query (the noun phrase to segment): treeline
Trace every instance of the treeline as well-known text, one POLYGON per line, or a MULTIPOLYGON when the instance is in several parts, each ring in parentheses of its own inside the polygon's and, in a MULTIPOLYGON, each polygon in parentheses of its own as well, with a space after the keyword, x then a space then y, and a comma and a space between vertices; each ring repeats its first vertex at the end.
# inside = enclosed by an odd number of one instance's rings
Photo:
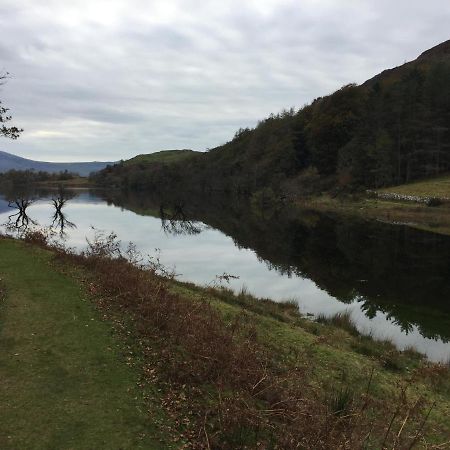
POLYGON ((7 187, 29 185, 41 182, 49 182, 70 180, 78 176, 68 171, 57 173, 50 173, 42 171, 26 170, 11 170, 0 174, 0 187, 7 187))
POLYGON ((327 190, 333 188, 350 190, 399 184, 450 170, 450 44, 444 43, 421 56, 415 61, 381 74, 360 86, 352 84, 345 86, 330 96, 320 98, 299 110, 287 110, 263 120, 253 129, 240 129, 231 141, 204 154, 196 154, 180 163, 165 164, 161 163, 111 166, 93 176, 93 180, 100 184, 140 190, 160 190, 168 187, 206 191, 224 191, 247 194, 266 190, 285 194, 327 190))

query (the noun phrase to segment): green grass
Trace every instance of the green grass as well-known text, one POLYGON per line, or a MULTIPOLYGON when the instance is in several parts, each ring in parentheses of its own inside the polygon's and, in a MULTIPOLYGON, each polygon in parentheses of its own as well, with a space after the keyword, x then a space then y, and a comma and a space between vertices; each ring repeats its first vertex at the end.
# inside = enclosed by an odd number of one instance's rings
POLYGON ((403 195, 407 195, 423 197, 430 197, 442 199, 450 199, 450 174, 432 178, 398 186, 381 189, 380 192, 393 193, 403 195))
MULTIPOLYGON (((124 309, 115 307, 118 295, 110 274, 132 286, 131 280, 142 284, 136 292, 151 292, 152 285, 160 293, 162 288, 158 280, 138 277, 129 267, 103 260, 93 265, 74 267, 80 258, 52 259, 52 253, 20 242, 0 239, 0 299, 5 291, 7 296, 0 308, 0 448, 147 448, 158 448, 151 436, 159 436, 153 422, 160 422, 166 427, 174 424, 166 418, 171 416, 179 433, 183 417, 194 421, 197 413, 201 424, 208 413, 208 421, 214 420, 215 388, 209 371, 204 372, 217 353, 224 360, 234 347, 220 348, 223 334, 238 318, 248 325, 235 332, 237 341, 247 348, 246 342, 256 342, 254 349, 263 351, 266 369, 261 372, 285 383, 294 383, 299 373, 303 384, 300 392, 314 405, 319 398, 338 415, 344 416, 369 389, 375 400, 395 411, 399 397, 399 386, 410 385, 407 396, 409 401, 422 397, 435 406, 427 423, 429 442, 442 442, 450 433, 450 379, 447 367, 430 365, 413 352, 397 352, 391 344, 357 334, 347 314, 336 316, 329 324, 313 322, 301 316, 292 301, 279 305, 269 300, 257 300, 244 291, 237 295, 226 289, 216 290, 168 280, 168 289, 187 300, 186 310, 194 323, 209 311, 205 304, 214 307, 225 325, 216 333, 202 333, 214 316, 208 315, 203 327, 176 327, 171 333, 151 327, 148 315, 138 333, 135 328, 146 309, 138 309, 133 320, 123 322, 125 334, 129 335, 128 347, 111 332, 111 326, 98 318, 99 313, 86 298, 79 282, 93 286, 103 304, 101 311, 114 321, 125 315, 124 309), (123 352, 138 354, 141 345, 148 349, 135 364, 157 370, 163 382, 147 389, 147 404, 136 386, 139 377, 138 369, 124 365, 123 352), (160 409, 161 398, 172 400, 173 409, 164 414, 160 409), (164 383, 171 383, 170 397, 166 397, 164 383), (193 347, 184 347, 194 332, 193 347), (148 400, 155 409, 147 416, 148 400), (101 275, 108 289, 101 291, 101 275)), ((253 359, 249 352, 243 366, 232 364, 232 373, 244 376, 253 359)), ((238 400, 244 392, 239 384, 225 385, 224 393, 231 396, 235 388, 238 400)), ((178 303, 166 295, 162 299, 165 311, 178 303)), ((246 413, 245 403, 238 402, 241 408, 231 414, 246 413)), ((138 297, 134 294, 121 300, 129 303, 138 297)), ((260 405, 263 409, 273 401, 269 397, 260 405)), ((145 300, 159 302, 155 293, 145 300)), ((199 432, 194 427, 194 442, 199 432)), ((137 306, 147 304, 138 300, 137 306)))
MULTIPOLYGON (((359 217, 365 219, 376 219, 383 222, 390 223, 403 223, 415 228, 441 234, 450 235, 450 205, 447 201, 438 207, 430 207, 422 203, 418 203, 407 201, 398 201, 364 197, 350 198, 332 198, 327 195, 319 196, 297 201, 298 206, 324 212, 337 213, 344 217, 359 217)), ((407 195, 414 195, 411 192, 407 195)), ((393 190, 396 188, 389 188, 393 190)))
MULTIPOLYGON (((98 313, 86 298, 79 285, 68 276, 58 272, 50 266, 51 257, 49 252, 27 246, 21 242, 0 239, 0 296, 3 292, 0 308, 0 449, 131 449, 143 448, 147 449, 166 448, 150 436, 157 435, 155 426, 144 408, 143 394, 137 386, 140 373, 125 363, 124 353, 126 348, 112 332, 112 326, 101 320, 98 313)), ((152 420, 161 420, 162 414, 156 405, 152 420)), ((153 399, 158 400, 157 392, 152 392, 153 399)))
POLYGON ((411 378, 415 380, 409 391, 410 398, 422 397, 435 404, 427 428, 436 428, 440 430, 435 433, 436 442, 442 442, 442 438, 450 433, 450 383, 449 372, 439 365, 435 375, 435 369, 427 370, 428 364, 417 352, 409 350, 398 352, 390 341, 378 341, 369 336, 360 335, 355 331, 347 314, 338 315, 321 324, 302 317, 286 305, 263 300, 263 304, 256 308, 255 304, 258 300, 249 296, 233 295, 231 291, 224 289, 217 291, 196 287, 188 283, 177 283, 172 287, 178 293, 185 296, 208 298, 218 309, 226 322, 230 322, 244 310, 249 317, 249 321, 254 325, 258 339, 280 364, 291 368, 302 364, 311 375, 310 382, 321 389, 325 398, 342 392, 346 393, 349 386, 354 393, 365 392, 370 375, 373 370, 372 393, 381 401, 396 402, 398 394, 398 387, 408 383, 411 378), (278 314, 273 313, 278 308, 278 314))
POLYGON ((146 164, 155 163, 163 163, 170 164, 176 162, 181 161, 190 157, 197 153, 191 150, 167 150, 165 151, 161 151, 149 154, 144 154, 138 155, 128 160, 124 161, 124 166, 128 166, 142 163, 146 164))

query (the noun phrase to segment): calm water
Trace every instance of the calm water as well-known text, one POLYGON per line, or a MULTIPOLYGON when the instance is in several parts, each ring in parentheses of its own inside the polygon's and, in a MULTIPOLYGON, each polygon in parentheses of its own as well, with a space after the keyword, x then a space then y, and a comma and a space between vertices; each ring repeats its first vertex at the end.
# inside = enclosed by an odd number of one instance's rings
POLYGON ((58 197, 58 192, 44 192, 0 194, 0 223, 27 227, 52 225, 66 244, 79 250, 86 247, 86 240, 94 237, 94 228, 108 232, 114 231, 123 242, 132 241, 142 253, 153 256, 159 252, 162 263, 175 270, 179 279, 202 284, 214 284, 217 276, 226 273, 239 276, 228 285, 237 291, 244 287, 252 294, 277 300, 296 299, 303 313, 315 315, 322 314, 329 316, 341 311, 349 311, 360 330, 381 339, 389 338, 401 349, 412 346, 437 362, 450 360, 450 238, 405 227, 372 222, 342 220, 308 211, 291 211, 287 209, 262 213, 245 204, 221 200, 195 201, 176 198, 155 199, 133 195, 127 196, 80 190, 65 193, 67 201, 61 209, 62 215, 56 214, 52 200, 58 197), (7 199, 32 198, 34 202, 26 208, 27 219, 18 213, 20 209, 9 207, 7 199))

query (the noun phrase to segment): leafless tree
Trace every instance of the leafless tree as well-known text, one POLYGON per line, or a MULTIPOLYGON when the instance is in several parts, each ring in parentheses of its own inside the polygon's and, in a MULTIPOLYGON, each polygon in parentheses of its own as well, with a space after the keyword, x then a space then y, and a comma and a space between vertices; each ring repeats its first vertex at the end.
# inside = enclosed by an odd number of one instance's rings
MULTIPOLYGON (((9 126, 5 125, 13 118, 8 114, 9 110, 10 109, 3 106, 0 99, 0 136, 1 136, 13 139, 17 139, 23 130, 17 127, 13 126, 9 126)), ((9 77, 9 73, 0 74, 0 86, 4 84, 9 77)))

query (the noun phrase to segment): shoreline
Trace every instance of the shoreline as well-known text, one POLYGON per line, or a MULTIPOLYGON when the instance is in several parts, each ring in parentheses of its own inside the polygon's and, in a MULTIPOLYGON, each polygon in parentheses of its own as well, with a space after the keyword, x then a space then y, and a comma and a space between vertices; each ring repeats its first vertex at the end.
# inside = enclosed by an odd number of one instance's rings
POLYGON ((393 225, 404 225, 421 230, 450 236, 450 203, 444 203, 438 206, 428 206, 422 203, 408 202, 400 200, 387 200, 367 197, 349 198, 333 198, 327 194, 320 196, 294 200, 293 204, 298 207, 307 208, 321 212, 339 214, 343 216, 362 218, 368 220, 375 220, 384 222, 393 225))
MULTIPOLYGON (((429 363, 411 349, 400 353, 389 343, 374 340, 357 332, 348 317, 341 315, 314 322, 301 316, 295 305, 254 298, 244 293, 237 295, 226 289, 205 288, 157 275, 161 267, 146 269, 132 266, 125 260, 109 259, 108 254, 94 253, 104 247, 100 246, 89 256, 79 256, 48 247, 40 234, 30 234, 24 242, 0 238, 0 247, 11 246, 24 254, 41 255, 48 261, 42 268, 62 274, 77 283, 89 299, 90 304, 129 341, 129 362, 139 368, 151 391, 157 388, 163 397, 164 413, 178 424, 174 426, 172 433, 188 443, 192 440, 197 426, 202 427, 203 415, 208 410, 208 437, 218 444, 239 445, 235 440, 235 427, 247 422, 247 412, 252 411, 250 423, 272 404, 267 398, 252 398, 252 387, 256 383, 278 395, 285 395, 272 383, 279 377, 290 384, 300 376, 303 388, 310 386, 301 396, 306 396, 311 419, 319 425, 323 419, 340 421, 328 399, 331 394, 350 390, 353 400, 345 406, 350 412, 358 403, 357 398, 365 398, 368 382, 375 407, 370 413, 375 418, 385 409, 395 409, 399 383, 412 383, 408 398, 414 403, 421 395, 437 402, 430 415, 429 441, 437 443, 450 432, 446 418, 450 410, 450 379, 447 365, 429 363), (221 423, 213 411, 224 413, 219 398, 214 393, 218 382, 225 389, 229 400, 243 396, 250 410, 239 403, 233 403, 233 414, 240 418, 233 426, 232 416, 224 415, 221 423), (268 364, 261 375, 247 373, 248 367, 258 368, 264 360, 268 364), (184 398, 178 406, 167 398, 184 398), (247 376, 249 381, 255 377, 247 392, 247 376), (163 315, 156 322, 155 311, 163 315), (169 322, 160 322, 165 313, 169 322), (231 421, 229 425, 224 425, 225 416, 231 421), (247 362, 242 367, 238 361, 247 362), (195 416, 188 415, 194 409, 195 416)), ((275 416, 270 419, 274 429, 270 429, 282 443, 284 433, 294 436, 305 432, 294 427, 290 420, 275 416)), ((361 425, 352 424, 352 436, 357 436, 361 425)), ((20 258, 15 272, 20 277, 20 258)), ((6 279, 6 306, 9 291, 6 279)), ((294 409, 301 411, 303 405, 297 404, 294 409)), ((383 421, 383 412, 377 420, 383 421)), ((162 428, 169 423, 163 420, 162 428)), ((340 439, 345 435, 332 437, 340 439)))

